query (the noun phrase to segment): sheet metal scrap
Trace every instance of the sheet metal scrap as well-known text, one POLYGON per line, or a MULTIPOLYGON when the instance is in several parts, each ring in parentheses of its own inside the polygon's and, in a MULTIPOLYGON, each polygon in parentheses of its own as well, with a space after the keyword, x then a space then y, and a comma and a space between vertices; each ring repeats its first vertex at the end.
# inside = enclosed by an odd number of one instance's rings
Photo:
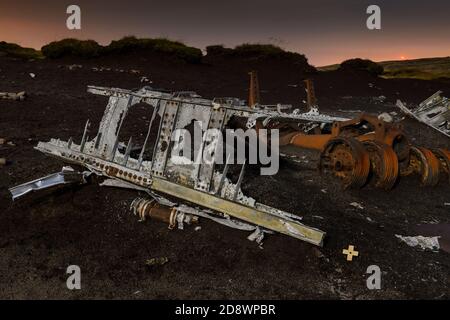
MULTIPOLYGON (((213 219, 221 218, 227 226, 239 226, 248 230, 248 226, 258 234, 262 231, 275 231, 321 246, 325 235, 323 231, 302 224, 298 216, 262 204, 244 195, 240 189, 240 184, 232 184, 225 176, 226 168, 222 174, 215 170, 215 163, 185 164, 174 163, 169 151, 172 147, 171 135, 174 130, 184 128, 194 120, 201 121, 203 130, 214 128, 221 130, 231 117, 237 115, 248 118, 256 113, 263 118, 285 117, 320 122, 325 121, 334 122, 333 117, 321 115, 303 114, 290 115, 263 108, 252 108, 243 105, 223 104, 202 98, 193 93, 173 94, 145 87, 137 91, 89 86, 89 92, 110 97, 96 136, 89 140, 90 121, 86 123, 80 144, 76 144, 72 137, 67 141, 52 139, 48 142, 39 142, 35 148, 42 152, 85 167, 96 174, 120 182, 116 185, 145 190, 152 196, 160 201, 166 196, 171 196, 182 202, 191 204, 187 213, 201 216, 206 209, 213 219), (131 154, 130 142, 125 150, 119 148, 119 132, 130 108, 137 103, 147 103, 153 107, 153 113, 147 131, 145 140, 138 157, 131 154), (154 146, 151 160, 143 157, 147 148, 150 132, 157 113, 160 117, 158 136, 154 146), (202 210, 193 209, 199 206, 202 210)), ((160 207, 159 214, 173 211, 160 207)), ((146 215, 151 213, 141 209, 141 214, 146 215)), ((30 188, 37 183, 32 181, 30 188)), ((259 235, 251 238, 261 239, 259 235)), ((217 137, 210 137, 214 141, 217 137)))
POLYGON ((439 91, 434 94, 419 104, 417 107, 410 109, 403 104, 400 100, 397 100, 397 106, 406 114, 431 127, 440 132, 450 138, 450 99, 441 96, 442 92, 443 91, 439 91))
POLYGON ((0 92, 0 99, 18 100, 21 101, 25 99, 26 98, 26 94, 25 91, 23 91, 18 93, 8 92, 0 92))
POLYGON ((63 168, 61 172, 55 173, 42 178, 37 179, 27 183, 19 185, 9 189, 12 195, 12 199, 14 200, 23 196, 31 192, 48 188, 58 185, 65 184, 82 184, 87 183, 86 178, 92 173, 87 171, 85 172, 80 172, 74 171, 74 169, 68 166, 63 168))

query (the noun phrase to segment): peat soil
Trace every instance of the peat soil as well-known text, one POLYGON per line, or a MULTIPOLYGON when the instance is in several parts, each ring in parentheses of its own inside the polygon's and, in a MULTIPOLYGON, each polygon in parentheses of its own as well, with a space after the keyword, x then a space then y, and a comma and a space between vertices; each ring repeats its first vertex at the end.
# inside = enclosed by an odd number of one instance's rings
MULTIPOLYGON (((396 99, 412 104, 420 102, 438 90, 450 97, 450 81, 390 80, 373 77, 363 72, 339 71, 305 74, 303 68, 277 59, 235 59, 205 58, 204 63, 197 65, 138 55, 87 60, 78 59, 27 61, 0 58, 0 91, 26 91, 28 96, 24 101, 0 100, 0 136, 15 144, 0 146, 0 157, 5 157, 10 162, 0 169, 0 299, 360 299, 450 299, 450 254, 442 250, 438 252, 423 251, 400 242, 394 235, 416 236, 421 225, 450 223, 450 186, 445 176, 437 187, 422 188, 417 177, 406 177, 389 193, 370 186, 358 190, 343 190, 337 180, 317 173, 317 153, 305 151, 298 162, 282 160, 278 175, 260 177, 258 168, 249 167, 242 186, 244 192, 258 201, 303 216, 304 223, 328 232, 322 248, 279 234, 267 235, 262 248, 246 239, 247 233, 204 220, 200 221, 200 231, 189 225, 183 230, 169 230, 163 223, 151 221, 140 222, 129 211, 130 202, 139 194, 132 191, 96 186, 70 187, 35 194, 13 203, 7 188, 59 171, 64 164, 33 149, 37 142, 55 138, 80 140, 85 122, 89 117, 95 133, 108 99, 88 94, 85 86, 94 85, 132 89, 145 85, 172 90, 195 90, 204 97, 231 96, 247 98, 248 71, 258 69, 263 103, 289 103, 304 106, 305 95, 302 78, 313 77, 321 111, 351 117, 360 110, 375 113, 398 111, 395 106, 396 99), (66 286, 68 265, 80 265, 82 289, 70 291, 66 286), (377 265, 381 270, 381 290, 369 290, 366 285, 367 267, 377 265), (360 255, 349 262, 341 252, 353 244, 360 255), (167 256, 168 262, 163 265, 147 266, 145 260, 167 256)), ((419 145, 450 148, 449 139, 428 127, 406 117, 402 122, 412 142, 419 145)), ((145 126, 150 118, 150 111, 141 106, 136 117, 127 117, 129 128, 145 133, 145 126)))

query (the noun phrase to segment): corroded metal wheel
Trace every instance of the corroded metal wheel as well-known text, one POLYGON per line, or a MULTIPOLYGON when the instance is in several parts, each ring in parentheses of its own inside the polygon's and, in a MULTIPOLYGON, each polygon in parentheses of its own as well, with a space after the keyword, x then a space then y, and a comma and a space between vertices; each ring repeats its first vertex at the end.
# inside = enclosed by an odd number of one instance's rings
POLYGON ((375 186, 387 190, 391 190, 397 180, 399 172, 399 165, 397 156, 393 149, 389 146, 383 143, 376 141, 365 141, 364 146, 369 155, 372 175, 375 180, 375 186))
POLYGON ((405 173, 405 174, 414 173, 419 174, 421 182, 424 186, 435 186, 439 181, 440 162, 430 149, 422 147, 411 147, 409 166, 405 173))
POLYGON ((433 151, 434 155, 437 157, 440 162, 441 166, 441 174, 442 172, 446 173, 449 181, 450 183, 450 151, 445 149, 436 149, 434 150, 433 151))
POLYGON ((370 162, 368 153, 366 152, 362 143, 351 137, 337 137, 339 138, 332 139, 326 144, 321 154, 319 164, 319 169, 323 172, 329 172, 342 179, 345 188, 361 188, 367 181, 370 169, 370 162))

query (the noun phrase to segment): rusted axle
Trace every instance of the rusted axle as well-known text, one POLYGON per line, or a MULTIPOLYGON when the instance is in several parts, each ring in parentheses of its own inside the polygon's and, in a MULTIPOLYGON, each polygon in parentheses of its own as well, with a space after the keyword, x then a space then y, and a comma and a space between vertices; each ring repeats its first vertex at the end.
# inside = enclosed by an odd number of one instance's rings
POLYGON ((159 203, 153 199, 150 200, 141 198, 137 198, 131 203, 131 208, 134 214, 139 216, 141 221, 144 221, 148 217, 154 220, 160 221, 168 224, 169 229, 173 229, 179 221, 189 224, 198 222, 198 217, 189 214, 181 213, 175 208, 168 207, 159 203))
POLYGON ((441 174, 446 174, 450 178, 450 151, 442 149, 432 150, 421 147, 412 147, 409 142, 400 125, 388 123, 372 115, 363 113, 356 118, 346 121, 334 122, 330 128, 322 129, 316 127, 314 133, 306 133, 287 123, 281 123, 275 122, 264 125, 262 121, 257 121, 255 129, 280 129, 279 146, 291 145, 296 147, 316 150, 321 153, 319 167, 323 171, 327 171, 342 179, 345 187, 363 187, 372 175, 375 186, 389 190, 395 185, 399 175, 417 174, 420 178, 421 183, 426 186, 433 186, 438 183, 441 174))

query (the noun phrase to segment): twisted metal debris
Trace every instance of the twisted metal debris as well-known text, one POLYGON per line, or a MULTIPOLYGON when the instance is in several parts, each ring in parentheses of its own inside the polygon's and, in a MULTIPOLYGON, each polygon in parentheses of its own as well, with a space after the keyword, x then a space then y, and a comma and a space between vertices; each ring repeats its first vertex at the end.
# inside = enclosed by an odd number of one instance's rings
MULTIPOLYGON (((319 169, 323 172, 330 173, 341 179, 345 188, 362 188, 372 179, 375 186, 387 190, 392 189, 400 177, 414 174, 419 176, 422 186, 436 186, 442 176, 446 176, 450 182, 450 151, 445 149, 432 149, 411 145, 400 124, 387 122, 373 115, 362 113, 354 119, 347 119, 334 117, 332 122, 327 121, 319 112, 312 81, 305 79, 309 111, 297 117, 292 117, 299 112, 295 110, 290 114, 284 114, 278 106, 278 116, 268 116, 256 113, 247 118, 245 125, 243 121, 234 123, 242 128, 254 127, 258 129, 276 129, 280 131, 280 146, 289 145, 300 148, 313 149, 320 152, 319 169)), ((400 102, 396 102, 403 110, 445 134, 450 127, 450 103, 448 99, 440 96, 439 91, 420 104, 418 108, 412 111, 403 106, 400 102)), ((256 75, 252 73, 250 79, 250 92, 257 97, 253 90, 256 75)), ((264 108, 263 104, 255 107, 264 108)))
POLYGON ((25 99, 26 98, 26 94, 25 91, 21 91, 23 92, 14 93, 16 92, 0 92, 0 99, 17 100, 21 101, 25 99))
MULTIPOLYGON (((189 215, 205 216, 223 224, 254 232, 250 238, 260 241, 264 232, 278 232, 321 246, 325 235, 323 231, 302 224, 298 216, 260 203, 244 195, 240 187, 244 174, 244 164, 237 184, 233 184, 226 177, 227 163, 222 173, 215 170, 215 162, 185 165, 173 162, 169 151, 172 146, 171 135, 177 129, 186 127, 192 120, 200 121, 204 129, 215 129, 222 130, 232 117, 275 119, 290 119, 294 121, 311 121, 315 123, 332 123, 343 118, 311 113, 284 113, 280 105, 273 107, 256 106, 251 108, 233 99, 204 99, 191 92, 169 93, 146 87, 136 91, 90 86, 87 91, 110 98, 97 132, 93 138, 89 138, 91 123, 87 120, 79 145, 71 138, 67 141, 52 139, 48 142, 39 142, 35 148, 43 153, 60 158, 64 161, 81 165, 97 175, 109 178, 103 184, 145 191, 159 203, 158 218, 172 224, 176 211, 168 208, 184 206, 190 212, 183 212, 189 215), (149 108, 151 118, 148 128, 141 128, 146 134, 138 156, 131 154, 133 148, 131 137, 125 148, 120 148, 119 133, 130 108, 139 103, 145 103, 153 107, 153 111, 149 108), (146 151, 149 147, 150 131, 156 120, 157 113, 160 117, 158 135, 154 145, 151 160, 145 157, 146 151), (174 197, 178 203, 172 203, 164 198, 168 196, 174 197)), ((46 186, 47 177, 40 183, 36 181, 21 185, 19 189, 29 192, 36 189, 36 185, 46 186)), ((136 211, 142 218, 152 214, 137 205, 136 211)), ((20 197, 23 193, 10 188, 14 198, 20 197)), ((136 201, 141 205, 148 202, 136 201)))
MULTIPOLYGON (((97 132, 93 138, 89 138, 91 123, 87 120, 79 145, 72 137, 67 140, 53 139, 47 142, 39 142, 35 149, 68 162, 83 166, 90 171, 76 172, 67 167, 61 172, 14 187, 10 189, 14 200, 32 191, 67 183, 86 183, 91 173, 107 178, 100 185, 134 189, 147 192, 151 199, 136 199, 132 205, 133 212, 143 220, 147 217, 167 223, 170 228, 183 228, 183 224, 195 223, 200 216, 231 227, 254 232, 248 238, 261 243, 264 233, 277 232, 321 246, 326 232, 302 224, 299 216, 257 202, 243 193, 240 187, 245 174, 245 162, 241 168, 238 181, 235 185, 226 176, 229 164, 227 160, 222 172, 216 171, 216 162, 181 163, 172 157, 171 151, 173 147, 172 135, 179 129, 184 129, 193 121, 199 121, 203 131, 215 129, 219 132, 234 121, 233 125, 260 130, 264 128, 281 130, 280 145, 292 145, 302 148, 316 149, 321 152, 319 166, 323 171, 329 171, 342 179, 345 187, 362 187, 367 183, 369 176, 373 176, 378 187, 389 189, 393 187, 399 175, 419 174, 424 185, 436 185, 442 173, 447 174, 450 181, 450 152, 444 149, 434 150, 411 146, 400 125, 385 122, 374 116, 363 114, 353 119, 321 114, 318 109, 311 82, 307 82, 309 111, 303 113, 289 105, 260 105, 256 84, 252 93, 252 106, 236 98, 205 99, 193 92, 179 92, 171 93, 146 87, 136 91, 113 88, 89 86, 88 92, 110 98, 97 132), (130 109, 140 102, 149 105, 150 122, 147 128, 142 128, 145 138, 143 145, 134 146, 132 136, 127 143, 119 140, 119 134, 130 109), (151 157, 146 156, 149 147, 150 133, 156 121, 159 114, 158 135, 152 148, 151 157), (167 197, 177 199, 173 203, 167 197)), ((213 144, 219 136, 203 134, 202 151, 207 147, 206 139, 213 144)))
POLYGON ((438 91, 415 107, 411 109, 407 108, 400 100, 397 100, 397 105, 401 110, 401 111, 410 116, 440 132, 450 138, 450 99, 441 96, 442 91, 438 91))

